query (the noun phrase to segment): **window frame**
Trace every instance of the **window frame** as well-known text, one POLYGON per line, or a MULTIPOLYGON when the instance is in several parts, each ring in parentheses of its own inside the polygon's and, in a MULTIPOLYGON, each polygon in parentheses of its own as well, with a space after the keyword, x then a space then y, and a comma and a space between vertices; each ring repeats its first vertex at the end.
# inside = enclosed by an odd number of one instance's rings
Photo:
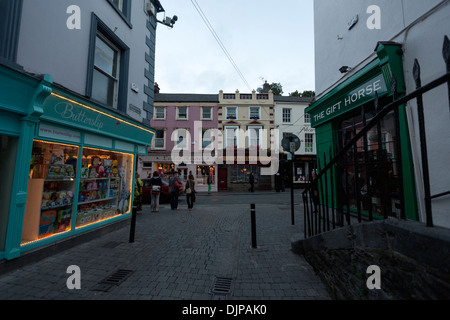
POLYGON ((226 120, 237 120, 238 118, 238 107, 236 106, 226 106, 225 109, 225 116, 226 120), (229 109, 231 109, 231 108, 235 109, 235 117, 233 119, 229 118, 229 109))
POLYGON ((307 152, 311 153, 314 152, 314 134, 309 133, 305 133, 305 153, 307 152), (310 141, 309 140, 308 142, 309 138, 311 138, 310 141))
POLYGON ((201 107, 201 120, 213 120, 213 107, 209 106, 205 106, 201 107), (204 117, 204 110, 206 109, 210 109, 210 117, 208 118, 209 117, 204 117))
POLYGON ((86 96, 90 98, 93 101, 103 106, 120 112, 126 114, 127 112, 128 85, 129 71, 130 49, 95 13, 91 13, 91 25, 88 57, 86 89, 86 96), (117 103, 116 107, 107 105, 93 98, 92 99, 93 85, 96 41, 98 33, 100 34, 118 49, 121 57, 118 67, 118 75, 119 73, 117 88, 117 103))
POLYGON ((118 7, 114 2, 114 0, 106 0, 119 15, 128 26, 131 30, 133 27, 131 23, 131 0, 120 0, 122 3, 122 8, 118 7))
POLYGON ((153 119, 156 120, 166 120, 166 107, 156 106, 154 108, 155 110, 153 115, 153 119), (163 109, 163 117, 161 118, 157 117, 157 109, 163 109))
POLYGON ((166 129, 164 128, 158 128, 160 129, 155 129, 155 132, 154 137, 152 143, 152 149, 155 150, 165 150, 166 148, 166 129), (163 146, 161 147, 157 147, 156 144, 156 139, 162 139, 163 141, 163 146), (163 138, 157 138, 157 135, 158 131, 161 132, 163 132, 163 138))
POLYGON ((261 120, 261 107, 259 106, 250 106, 249 109, 249 119, 252 120, 261 120), (252 111, 251 113, 252 109, 253 108, 257 108, 258 110, 258 115, 257 119, 252 118, 252 111))
POLYGON ((248 135, 248 145, 249 149, 251 147, 261 148, 262 146, 262 134, 263 126, 249 126, 247 127, 248 135), (254 139, 252 135, 253 135, 254 129, 259 129, 258 134, 258 136, 256 140, 256 145, 253 145, 252 142, 254 139))
POLYGON ((185 121, 189 120, 189 107, 187 106, 178 106, 180 107, 176 107, 176 120, 185 121), (186 118, 180 118, 180 114, 179 112, 180 108, 186 108, 186 118))
POLYGON ((282 123, 291 123, 292 121, 292 108, 282 108, 282 123), (285 114, 285 111, 289 111, 289 116, 288 114, 289 119, 288 120, 290 121, 285 121, 286 118, 287 120, 287 114, 285 114))
POLYGON ((224 145, 224 149, 225 148, 231 147, 231 146, 228 145, 228 138, 227 140, 228 135, 227 132, 232 129, 235 130, 235 137, 234 142, 232 148, 233 147, 239 148, 239 131, 240 127, 236 125, 232 125, 234 126, 224 126, 224 134, 225 136, 223 140, 224 145))

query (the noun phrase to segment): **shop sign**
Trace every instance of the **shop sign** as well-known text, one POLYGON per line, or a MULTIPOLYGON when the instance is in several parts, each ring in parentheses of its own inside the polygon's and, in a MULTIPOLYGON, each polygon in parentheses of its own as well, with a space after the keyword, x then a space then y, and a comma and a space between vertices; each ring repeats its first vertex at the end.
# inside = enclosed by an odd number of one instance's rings
POLYGON ((60 122, 61 123, 93 132, 116 137, 120 135, 120 137, 129 139, 135 142, 145 145, 150 145, 154 132, 149 128, 145 128, 128 120, 119 117, 110 112, 101 110, 79 102, 56 93, 52 93, 45 101, 43 106, 44 112, 42 118, 60 122))
POLYGON ((39 137, 60 140, 68 142, 77 143, 81 143, 81 134, 80 132, 47 124, 43 123, 40 123, 39 128, 39 134, 38 132, 39 137))
POLYGON ((340 95, 330 103, 320 104, 315 108, 311 109, 309 112, 311 119, 311 126, 315 127, 320 124, 324 123, 342 114, 374 99, 375 91, 380 96, 387 93, 387 87, 382 74, 379 75, 353 90, 340 95))

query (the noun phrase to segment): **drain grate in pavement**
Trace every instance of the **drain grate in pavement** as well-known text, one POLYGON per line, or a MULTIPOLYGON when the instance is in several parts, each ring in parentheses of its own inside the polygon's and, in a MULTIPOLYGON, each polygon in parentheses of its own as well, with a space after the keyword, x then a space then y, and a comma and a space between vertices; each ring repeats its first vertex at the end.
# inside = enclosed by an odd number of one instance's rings
POLYGON ((113 286, 117 286, 128 278, 134 271, 132 270, 123 269, 119 269, 95 285, 90 291, 97 291, 108 292, 113 286))
POLYGON ((215 277, 212 284, 210 289, 210 293, 216 295, 227 295, 231 293, 232 291, 232 286, 233 280, 232 278, 222 277, 215 277))
POLYGON ((123 269, 119 269, 101 281, 100 284, 105 284, 118 285, 127 279, 134 271, 132 270, 123 269))

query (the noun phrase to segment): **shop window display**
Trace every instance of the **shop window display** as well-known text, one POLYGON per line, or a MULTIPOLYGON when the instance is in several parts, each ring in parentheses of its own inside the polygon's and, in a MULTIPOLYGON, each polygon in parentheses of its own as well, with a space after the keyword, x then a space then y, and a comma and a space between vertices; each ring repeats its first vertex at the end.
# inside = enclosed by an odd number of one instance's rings
POLYGON ((133 156, 130 154, 126 154, 95 149, 84 148, 83 153, 78 196, 78 203, 76 221, 76 228, 100 221, 125 213, 130 212, 130 201, 132 176, 133 156))
POLYGON ((34 141, 30 169, 27 197, 22 235, 22 245, 31 242, 70 230, 73 213, 73 202, 74 198, 78 147, 69 145, 50 143, 39 141, 34 141))

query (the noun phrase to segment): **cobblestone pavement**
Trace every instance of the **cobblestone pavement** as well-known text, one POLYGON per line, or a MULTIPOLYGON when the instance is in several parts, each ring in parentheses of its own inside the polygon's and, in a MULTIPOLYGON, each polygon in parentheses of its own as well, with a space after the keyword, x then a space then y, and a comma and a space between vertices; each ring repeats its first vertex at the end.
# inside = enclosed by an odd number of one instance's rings
POLYGON ((137 216, 135 243, 128 243, 130 227, 123 228, 0 276, 0 299, 114 300, 245 300, 330 299, 324 285, 304 258, 290 251, 290 240, 293 234, 302 232, 303 226, 302 214, 303 210, 300 204, 296 205, 296 226, 291 226, 290 198, 288 192, 282 193, 198 195, 194 209, 188 212, 185 200, 180 202, 180 210, 173 212, 168 204, 161 204, 160 213, 151 213, 148 205, 137 216), (72 265, 79 266, 81 273, 81 289, 68 289, 66 282, 71 275, 66 269, 72 265), (257 249, 251 247, 250 201, 256 203, 257 249), (120 284, 98 284, 119 269, 132 271, 120 284), (212 284, 218 277, 223 278, 227 281, 224 289, 211 293, 212 284))

